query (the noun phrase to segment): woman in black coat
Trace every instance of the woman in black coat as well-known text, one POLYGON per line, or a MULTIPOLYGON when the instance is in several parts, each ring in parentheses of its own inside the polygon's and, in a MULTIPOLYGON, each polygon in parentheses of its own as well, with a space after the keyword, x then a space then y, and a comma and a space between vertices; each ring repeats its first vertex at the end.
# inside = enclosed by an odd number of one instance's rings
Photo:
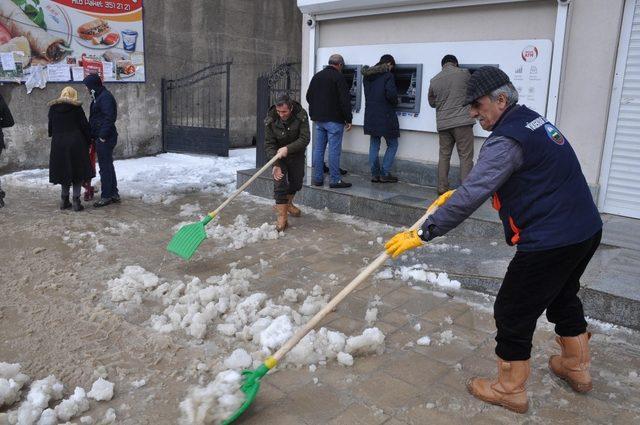
POLYGON ((362 72, 364 79, 365 106, 364 133, 371 136, 370 141, 369 161, 371 168, 371 182, 394 183, 398 181, 397 177, 390 174, 398 147, 398 139, 400 135, 398 119, 394 108, 398 102, 398 95, 394 77, 391 71, 396 65, 393 56, 386 54, 381 57, 379 63, 372 67, 363 67, 362 72), (382 136, 386 140, 387 148, 381 165, 379 159, 379 153, 382 136))
POLYGON ((73 207, 73 211, 80 211, 84 209, 80 201, 81 183, 94 177, 94 173, 89 161, 90 129, 86 116, 78 99, 77 91, 71 87, 65 87, 62 91, 60 98, 50 102, 48 132, 50 138, 52 136, 49 167, 49 179, 52 184, 62 184, 60 209, 64 210, 73 207), (69 200, 69 190, 73 185, 73 204, 69 200))

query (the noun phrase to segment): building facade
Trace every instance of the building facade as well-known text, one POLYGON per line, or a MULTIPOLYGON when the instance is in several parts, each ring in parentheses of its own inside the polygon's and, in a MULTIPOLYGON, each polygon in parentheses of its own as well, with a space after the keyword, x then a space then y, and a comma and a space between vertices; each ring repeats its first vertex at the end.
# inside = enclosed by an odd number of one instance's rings
MULTIPOLYGON (((640 218, 640 73, 640 2, 636 0, 383 0, 298 0, 298 6, 303 14, 302 32, 303 94, 314 71, 321 69, 329 53, 342 53, 348 66, 373 65, 382 53, 394 54, 397 64, 405 65, 405 75, 397 74, 398 88, 406 96, 404 108, 398 111, 401 133, 398 159, 419 163, 428 168, 434 168, 438 159, 438 138, 435 128, 435 112, 426 102, 429 80, 439 71, 442 54, 450 53, 457 56, 461 64, 472 69, 485 64, 496 65, 509 74, 520 95, 520 102, 532 107, 556 124, 573 145, 601 212, 640 218)), ((344 154, 365 158, 369 144, 358 117, 364 109, 364 99, 360 112, 354 114, 355 128, 344 136, 344 154)), ((476 127, 476 155, 487 133, 476 127)), ((356 82, 354 90, 361 90, 356 82)))

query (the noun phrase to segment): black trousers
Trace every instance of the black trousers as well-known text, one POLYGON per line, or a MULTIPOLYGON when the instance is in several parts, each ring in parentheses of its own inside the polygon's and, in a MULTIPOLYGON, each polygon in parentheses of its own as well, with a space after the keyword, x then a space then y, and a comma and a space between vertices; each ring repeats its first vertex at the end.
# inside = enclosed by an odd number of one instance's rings
POLYGON ((288 155, 287 157, 279 159, 276 164, 279 165, 284 175, 284 176, 280 181, 274 179, 274 198, 277 204, 284 204, 288 203, 287 195, 291 195, 296 193, 302 188, 306 164, 306 159, 304 154, 300 155, 288 155))
POLYGON ((555 332, 561 336, 576 336, 585 332, 587 326, 581 301, 577 296, 580 286, 579 280, 600 243, 602 233, 601 229, 592 237, 581 243, 543 251, 529 252, 518 251, 510 263, 494 305, 494 314, 497 330, 495 354, 505 361, 529 360, 532 346, 532 340, 537 320, 546 308, 547 319, 555 325, 555 332))

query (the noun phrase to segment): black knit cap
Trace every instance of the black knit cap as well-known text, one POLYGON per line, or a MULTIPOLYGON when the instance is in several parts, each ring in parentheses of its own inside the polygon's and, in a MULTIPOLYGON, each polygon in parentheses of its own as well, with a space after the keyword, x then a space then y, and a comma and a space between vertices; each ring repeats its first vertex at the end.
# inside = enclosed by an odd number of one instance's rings
POLYGON ((468 81, 466 94, 465 105, 468 105, 479 98, 488 94, 494 90, 510 82, 508 75, 497 67, 489 66, 485 66, 475 70, 468 81))

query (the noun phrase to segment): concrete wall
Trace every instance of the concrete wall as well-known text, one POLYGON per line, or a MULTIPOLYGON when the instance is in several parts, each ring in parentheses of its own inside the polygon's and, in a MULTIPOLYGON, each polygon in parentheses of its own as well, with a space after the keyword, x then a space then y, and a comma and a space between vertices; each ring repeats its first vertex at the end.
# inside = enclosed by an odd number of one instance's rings
MULTIPOLYGON (((188 2, 181 0, 147 0, 145 4, 145 34, 147 83, 141 84, 108 84, 119 103, 119 118, 117 124, 120 137, 116 152, 118 158, 158 153, 161 149, 161 120, 160 81, 162 77, 181 76, 199 69, 209 64, 233 60, 231 84, 231 134, 233 147, 250 145, 255 134, 256 76, 284 58, 300 60, 301 16, 294 0, 255 1, 251 0, 192 0, 188 2)), ((57 97, 64 84, 49 84, 45 90, 36 89, 28 96, 24 86, 16 84, 0 86, 0 92, 8 102, 16 121, 16 126, 4 131, 8 148, 0 158, 0 174, 14 169, 48 166, 49 140, 47 136, 47 101, 57 97)), ((84 86, 73 85, 79 92, 88 112, 88 97, 84 86)))
MULTIPOLYGON (((558 111, 557 124, 572 142, 579 157, 588 181, 592 185, 597 185, 599 174, 609 101, 624 0, 601 1, 597 0, 573 0, 570 7, 558 111)), ((541 0, 495 5, 453 8, 319 21, 317 27, 318 47, 396 43, 541 38, 554 40, 557 0, 541 0)), ((438 159, 438 142, 436 133, 402 131, 398 158, 434 164, 438 159)), ((344 149, 353 152, 364 153, 368 151, 368 140, 360 126, 345 135, 344 149)), ((308 67, 307 27, 303 25, 303 73, 308 67)), ((476 138, 476 156, 483 139, 476 138)), ((453 165, 459 162, 454 152, 453 165)), ((303 85, 308 80, 303 76, 303 85)))

